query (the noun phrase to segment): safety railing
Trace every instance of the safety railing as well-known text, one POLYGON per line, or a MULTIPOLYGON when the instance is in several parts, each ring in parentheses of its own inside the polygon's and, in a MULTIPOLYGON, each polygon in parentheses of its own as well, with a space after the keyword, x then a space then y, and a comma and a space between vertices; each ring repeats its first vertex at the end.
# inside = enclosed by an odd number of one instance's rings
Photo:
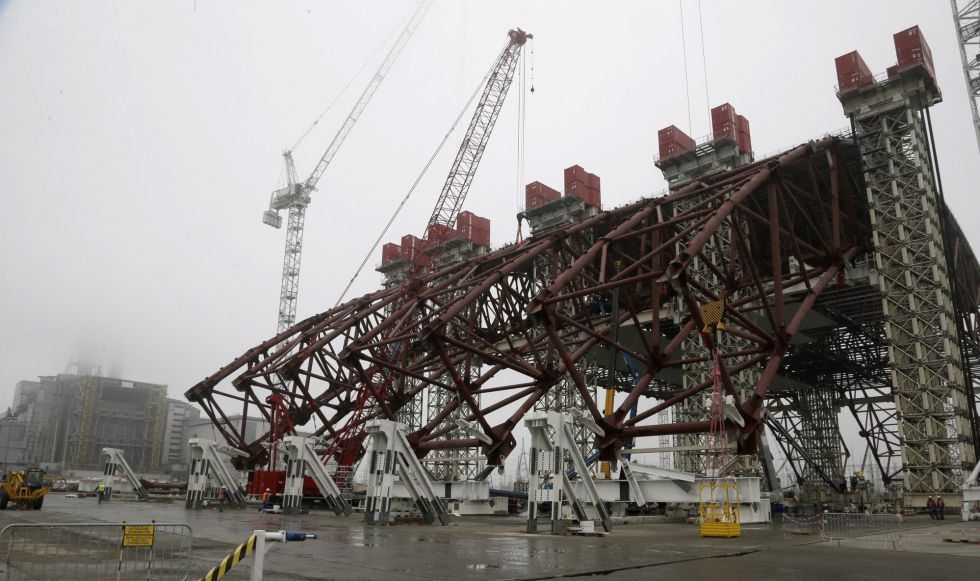
POLYGON ((822 520, 822 514, 817 514, 808 516, 798 515, 792 515, 788 513, 783 513, 782 518, 782 530, 784 539, 797 536, 815 536, 820 533, 822 520))
POLYGON ((37 523, 11 524, 0 530, 0 555, 3 559, 3 580, 46 579, 108 580, 133 579, 186 579, 192 568, 192 530, 187 524, 171 523, 138 522, 134 523, 37 523))
POLYGON ((839 547, 842 541, 859 541, 863 543, 879 543, 895 549, 899 540, 903 526, 903 520, 900 514, 835 513, 825 512, 820 515, 821 519, 820 529, 821 539, 832 543, 837 542, 839 547))

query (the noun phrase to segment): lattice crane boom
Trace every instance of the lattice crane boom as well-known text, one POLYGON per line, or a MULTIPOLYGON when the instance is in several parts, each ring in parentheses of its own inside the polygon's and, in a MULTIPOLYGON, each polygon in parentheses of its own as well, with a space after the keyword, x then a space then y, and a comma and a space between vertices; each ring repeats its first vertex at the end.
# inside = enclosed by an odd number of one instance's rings
POLYGON ((962 64, 966 80, 973 120, 973 124, 978 145, 980 149, 980 102, 980 0, 950 0, 953 14, 955 27, 961 51, 962 64))
POLYGON ((287 186, 274 191, 271 196, 269 209, 263 213, 263 223, 279 229, 283 221, 278 211, 288 209, 287 234, 283 262, 278 324, 278 332, 291 328, 295 321, 306 209, 318 182, 387 74, 431 6, 433 0, 422 0, 342 124, 311 174, 305 181, 299 183, 291 150, 283 153, 286 168, 287 186))
POLYGON ((509 31, 507 44, 496 61, 461 144, 427 226, 425 236, 428 237, 430 226, 438 224, 452 228, 468 192, 514 76, 521 51, 527 40, 534 37, 517 27, 509 31))

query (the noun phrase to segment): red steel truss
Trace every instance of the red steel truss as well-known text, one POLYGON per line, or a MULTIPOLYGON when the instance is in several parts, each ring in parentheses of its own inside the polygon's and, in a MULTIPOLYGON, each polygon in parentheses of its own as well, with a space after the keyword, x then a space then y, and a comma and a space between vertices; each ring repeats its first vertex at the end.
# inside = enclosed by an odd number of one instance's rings
POLYGON ((734 397, 745 426, 728 423, 740 453, 755 453, 763 420, 763 407, 790 347, 823 292, 843 286, 845 265, 870 250, 868 214, 856 147, 845 139, 827 138, 686 186, 663 197, 644 199, 478 257, 414 276, 407 284, 373 292, 307 319, 251 349, 187 391, 186 399, 199 403, 230 444, 248 453, 247 466, 264 462, 269 433, 246 440, 245 417, 272 417, 268 396, 278 394, 291 423, 328 440, 343 440, 343 434, 362 434, 361 424, 376 418, 395 419, 399 408, 424 389, 441 389, 453 394, 445 408, 409 435, 419 457, 438 449, 481 447, 489 464, 500 464, 516 445, 512 432, 529 410, 566 376, 572 379, 592 418, 606 433, 595 441, 601 458, 609 461, 630 439, 661 435, 709 432, 710 420, 658 425, 657 413, 692 397, 704 397, 710 382, 683 390, 675 379, 682 365, 709 365, 708 355, 684 354, 681 345, 702 329, 701 304, 725 301, 725 331, 740 338, 738 349, 718 347, 718 366, 724 391, 734 397), (611 348, 628 355, 637 365, 640 380, 615 383, 622 393, 611 415, 600 411, 584 368, 590 362, 609 360, 596 354, 611 348), (464 402, 472 438, 440 439, 459 426, 443 421, 464 402), (761 369, 761 379, 743 400, 734 380, 749 368, 761 369), (709 288, 687 270, 693 261, 715 273, 724 285, 709 288), (714 251, 713 237, 723 228, 730 241, 724 253, 714 251), (614 288, 620 294, 615 322, 605 304, 614 288), (639 401, 639 412, 631 417, 629 411, 639 401))

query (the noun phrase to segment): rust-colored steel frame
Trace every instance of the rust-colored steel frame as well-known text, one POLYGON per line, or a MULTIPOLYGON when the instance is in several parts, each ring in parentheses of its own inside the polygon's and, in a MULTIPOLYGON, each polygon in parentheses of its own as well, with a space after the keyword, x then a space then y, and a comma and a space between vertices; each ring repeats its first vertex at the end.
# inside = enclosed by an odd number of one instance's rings
POLYGON ((312 317, 252 349, 187 391, 186 398, 199 403, 229 443, 249 453, 248 465, 262 462, 269 433, 247 440, 244 422, 233 423, 227 410, 234 405, 236 415, 270 417, 267 395, 280 394, 293 423, 328 439, 342 433, 360 433, 346 424, 353 418, 360 424, 375 418, 395 419, 399 408, 429 385, 452 393, 450 403, 408 438, 420 457, 435 449, 481 447, 489 464, 500 464, 516 445, 512 431, 540 399, 567 375, 581 394, 589 415, 606 433, 595 442, 602 459, 610 459, 633 438, 709 431, 708 420, 657 425, 657 414, 690 397, 702 397, 707 384, 665 392, 662 374, 690 363, 709 365, 706 358, 683 358, 680 348, 686 338, 701 332, 700 305, 710 300, 726 300, 726 329, 752 345, 735 353, 719 352, 723 388, 734 397, 745 426, 728 425, 741 453, 756 452, 766 399, 793 340, 822 293, 838 284, 844 264, 868 250, 867 214, 854 145, 837 138, 828 138, 687 186, 664 197, 639 201, 516 245, 414 277, 407 284, 374 292, 312 317), (633 385, 621 386, 621 404, 608 416, 599 409, 579 365, 601 347, 618 349, 636 361, 641 378, 633 385), (486 437, 439 439, 456 427, 443 422, 462 401, 471 412, 465 417, 486 437), (695 258, 725 281, 722 291, 707 289, 686 272, 695 258), (733 377, 753 366, 762 367, 761 379, 744 402, 733 385, 733 377), (728 254, 704 252, 723 224, 733 236, 728 254), (619 292, 618 322, 596 302, 607 300, 613 288, 619 292), (633 329, 634 341, 612 339, 612 324, 633 329), (683 199, 697 201, 675 215, 672 205, 683 199), (632 418, 630 410, 638 400, 644 404, 632 418), (363 414, 351 413, 366 399, 363 414), (677 303, 685 306, 679 312, 667 313, 677 303))

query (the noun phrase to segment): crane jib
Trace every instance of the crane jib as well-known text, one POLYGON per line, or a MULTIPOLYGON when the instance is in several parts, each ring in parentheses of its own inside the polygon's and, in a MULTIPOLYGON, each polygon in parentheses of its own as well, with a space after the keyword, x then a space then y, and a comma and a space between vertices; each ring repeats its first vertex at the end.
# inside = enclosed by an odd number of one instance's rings
POLYGON ((287 232, 283 262, 278 322, 278 331, 282 332, 295 324, 306 205, 310 204, 312 192, 316 190, 316 185, 385 77, 431 6, 433 0, 421 0, 399 36, 392 46, 374 75, 368 83, 311 174, 304 182, 298 183, 290 152, 285 152, 288 186, 272 193, 269 210, 263 213, 263 222, 277 228, 281 227, 280 210, 288 209, 287 232))
POLYGON ((527 40, 534 36, 518 28, 509 31, 507 44, 496 61, 447 178, 426 228, 425 237, 429 238, 429 226, 442 225, 452 228, 468 192, 496 121, 501 110, 509 88, 512 83, 521 51, 527 40))

